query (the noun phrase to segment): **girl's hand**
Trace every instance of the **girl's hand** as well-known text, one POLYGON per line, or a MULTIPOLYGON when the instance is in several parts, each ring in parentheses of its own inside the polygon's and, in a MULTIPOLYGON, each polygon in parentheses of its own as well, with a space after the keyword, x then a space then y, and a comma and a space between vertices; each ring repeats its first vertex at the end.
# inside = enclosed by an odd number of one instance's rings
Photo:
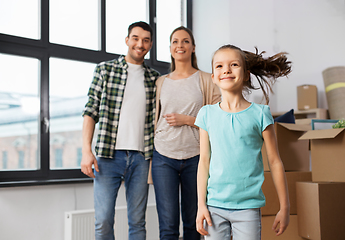
POLYGON ((172 126, 181 126, 187 124, 187 120, 189 116, 181 114, 173 113, 169 114, 166 114, 163 116, 166 120, 169 125, 172 126))
POLYGON ((286 229, 289 223, 289 211, 284 211, 280 210, 277 214, 274 222, 272 228, 272 230, 276 232, 276 236, 278 236, 282 234, 286 229))
POLYGON ((204 220, 206 220, 207 224, 210 226, 212 226, 212 223, 209 212, 206 206, 202 206, 201 208, 199 205, 198 209, 196 221, 196 228, 198 232, 202 235, 208 235, 208 233, 204 228, 204 220))

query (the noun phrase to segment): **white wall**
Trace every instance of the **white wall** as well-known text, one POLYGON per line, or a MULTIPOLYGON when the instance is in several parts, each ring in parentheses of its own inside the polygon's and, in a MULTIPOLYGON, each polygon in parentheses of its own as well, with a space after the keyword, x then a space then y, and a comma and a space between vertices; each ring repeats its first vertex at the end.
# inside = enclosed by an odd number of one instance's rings
MULTIPOLYGON (((64 240, 64 212, 69 211, 80 210, 93 208, 93 190, 92 183, 85 183, 81 184, 49 185, 43 186, 0 188, 0 239, 7 240, 26 240, 30 239, 41 240, 64 240)), ((126 206, 124 186, 121 186, 118 195, 116 206, 126 206)), ((154 199, 153 186, 150 185, 148 204, 154 204, 154 199)))
MULTIPOLYGON (((193 30, 196 39, 198 63, 202 70, 211 71, 210 63, 213 52, 220 46, 227 43, 232 43, 246 50, 254 50, 254 45, 270 54, 280 51, 289 51, 289 57, 293 62, 293 72, 289 79, 282 79, 275 85, 275 94, 271 98, 271 111, 285 111, 297 107, 296 86, 303 84, 316 84, 319 90, 319 104, 321 108, 327 108, 322 77, 321 73, 325 68, 338 65, 345 65, 345 5, 343 0, 245 0, 239 1, 229 0, 193 0, 193 30)), ((92 184, 72 184, 70 185, 57 185, 26 187, 0 188, 0 227, 1 239, 18 240, 34 239, 39 240, 63 240, 64 227, 63 222, 64 212, 74 210, 89 209, 93 207, 92 184)), ((120 191, 117 206, 125 206, 124 187, 120 191)), ((154 203, 154 196, 153 187, 150 185, 149 204, 154 203)), ((260 94, 254 92, 252 98, 255 102, 261 99, 260 94)))
MULTIPOLYGON (((318 87, 319 99, 319 108, 327 108, 327 103, 322 75, 322 71, 329 67, 336 66, 345 66, 345 0, 245 0, 241 1, 227 0, 215 0, 211 1, 201 0, 193 1, 193 31, 196 39, 198 63, 202 70, 211 71, 210 63, 213 52, 222 45, 229 43, 236 45, 245 50, 253 51, 255 45, 262 51, 267 51, 267 56, 284 50, 289 53, 288 57, 293 63, 293 71, 289 78, 281 78, 274 88, 275 94, 271 96, 270 106, 272 111, 287 111, 292 108, 297 109, 297 95, 296 86, 304 84, 313 84, 318 87)), ((260 101, 262 95, 255 91, 250 99, 256 102, 260 101)))
POLYGON ((63 239, 64 229, 64 212, 72 210, 88 209, 93 207, 92 184, 71 184, 67 185, 53 185, 26 187, 0 188, 0 216, 1 214, 0 225, 1 239, 18 240, 33 239, 42 240, 46 239, 57 240, 63 239))

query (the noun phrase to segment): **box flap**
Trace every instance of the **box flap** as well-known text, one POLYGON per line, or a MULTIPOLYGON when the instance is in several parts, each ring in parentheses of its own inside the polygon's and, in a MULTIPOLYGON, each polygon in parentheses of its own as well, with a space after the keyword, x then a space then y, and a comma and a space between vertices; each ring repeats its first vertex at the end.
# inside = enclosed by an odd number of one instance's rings
POLYGON ((327 139, 334 138, 343 131, 345 130, 345 128, 340 128, 338 129, 330 129, 316 130, 312 130, 307 132, 300 137, 299 140, 310 139, 327 139))
POLYGON ((299 124, 283 123, 278 123, 278 122, 276 123, 284 127, 289 130, 296 131, 307 131, 311 130, 311 126, 309 125, 299 124))

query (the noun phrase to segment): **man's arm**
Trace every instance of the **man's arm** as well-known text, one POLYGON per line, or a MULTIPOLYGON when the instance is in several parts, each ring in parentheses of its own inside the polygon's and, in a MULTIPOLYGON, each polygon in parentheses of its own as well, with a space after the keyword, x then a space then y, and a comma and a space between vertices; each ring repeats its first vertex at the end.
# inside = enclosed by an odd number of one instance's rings
POLYGON ((84 174, 90 177, 95 178, 95 176, 92 169, 92 165, 94 165, 94 167, 97 172, 99 171, 97 161, 93 153, 92 152, 91 146, 96 122, 90 117, 86 115, 84 115, 83 127, 82 132, 83 145, 82 146, 82 153, 81 170, 84 174))

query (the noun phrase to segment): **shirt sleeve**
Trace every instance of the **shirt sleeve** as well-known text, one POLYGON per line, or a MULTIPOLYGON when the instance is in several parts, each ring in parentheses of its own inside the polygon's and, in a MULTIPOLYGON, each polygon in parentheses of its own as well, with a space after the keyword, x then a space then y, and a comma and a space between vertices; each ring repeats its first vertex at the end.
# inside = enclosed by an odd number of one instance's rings
POLYGON ((83 111, 82 116, 87 115, 94 119, 96 123, 98 122, 99 118, 99 108, 101 99, 103 84, 103 79, 101 71, 101 66, 100 64, 96 66, 94 73, 93 79, 88 92, 88 100, 83 111))
POLYGON ((206 120, 207 110, 207 106, 203 106, 199 111, 196 118, 195 123, 195 125, 205 130, 206 131, 207 131, 206 120))
POLYGON ((265 105, 263 105, 262 122, 262 131, 263 131, 270 125, 274 123, 274 120, 271 113, 269 106, 265 105))

